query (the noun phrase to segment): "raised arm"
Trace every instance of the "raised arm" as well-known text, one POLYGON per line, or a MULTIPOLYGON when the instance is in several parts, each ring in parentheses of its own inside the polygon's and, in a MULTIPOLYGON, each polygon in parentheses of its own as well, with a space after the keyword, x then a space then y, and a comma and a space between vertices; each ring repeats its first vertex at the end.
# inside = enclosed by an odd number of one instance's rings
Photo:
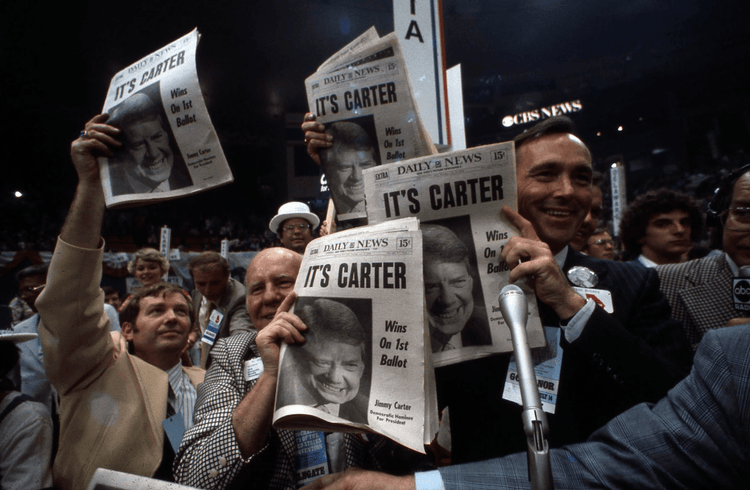
POLYGON ((232 422, 239 448, 244 458, 256 453, 265 445, 266 439, 271 426, 278 373, 279 358, 282 341, 291 344, 305 342, 301 332, 307 328, 296 315, 288 312, 296 297, 294 293, 290 293, 282 303, 273 321, 261 330, 256 338, 256 344, 260 353, 264 369, 253 389, 246 395, 233 412, 232 422))
POLYGON ((71 143, 71 157, 78 176, 78 183, 75 196, 60 235, 61 239, 69 244, 83 248, 94 249, 99 246, 101 229, 104 211, 104 198, 99 173, 98 156, 113 156, 111 147, 118 147, 122 144, 115 138, 120 134, 120 130, 105 124, 109 116, 105 114, 96 116, 86 123, 83 135, 71 143))
POLYGON ((304 134, 304 139, 307 149, 307 153, 317 165, 321 165, 321 162, 319 153, 320 149, 330 148, 331 144, 332 136, 324 133, 326 127, 321 123, 316 121, 315 116, 311 113, 306 113, 301 128, 304 134))

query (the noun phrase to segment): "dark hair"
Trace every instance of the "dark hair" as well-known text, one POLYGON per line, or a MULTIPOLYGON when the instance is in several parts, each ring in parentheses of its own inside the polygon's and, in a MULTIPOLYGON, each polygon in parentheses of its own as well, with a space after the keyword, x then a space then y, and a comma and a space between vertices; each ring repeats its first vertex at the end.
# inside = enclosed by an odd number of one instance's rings
POLYGON ((191 325, 195 322, 194 313, 192 300, 183 289, 175 284, 161 282, 151 286, 140 288, 126 300, 119 314, 120 324, 129 323, 134 325, 140 311, 140 300, 146 297, 166 296, 167 294, 180 293, 185 298, 188 305, 191 325))
POLYGON ((49 264, 40 264, 28 267, 27 267, 17 272, 15 276, 16 280, 20 283, 24 279, 28 277, 34 277, 38 276, 42 277, 46 280, 49 264))
POLYGON ((19 361, 20 356, 18 347, 14 342, 6 341, 0 341, 0 379, 1 379, 11 372, 19 361))
POLYGON ((330 341, 349 344, 362 347, 362 357, 365 358, 364 348, 367 337, 355 313, 348 307, 336 301, 325 299, 317 299, 313 303, 303 306, 300 310, 295 312, 300 319, 309 327, 306 337, 308 342, 313 341, 321 342, 330 341))
POLYGON ((227 260, 218 253, 211 251, 207 251, 191 258, 188 264, 188 268, 192 278, 194 269, 200 269, 204 271, 208 271, 214 269, 219 269, 223 276, 228 276, 230 272, 229 264, 227 260))
POLYGON ((123 129, 143 121, 159 120, 163 127, 165 122, 161 113, 151 98, 143 92, 139 92, 126 99, 111 112, 107 124, 123 129))
POLYGON ((469 261, 469 250, 453 231, 444 226, 426 224, 421 227, 423 243, 423 263, 426 264, 431 261, 435 261, 443 263, 465 263, 468 269, 469 261))
POLYGON ((691 241, 695 242, 701 238, 703 221, 700 208, 693 198, 685 194, 664 188, 649 191, 637 197, 626 209, 620 223, 620 230, 623 243, 626 252, 631 259, 637 257, 641 252, 642 245, 638 242, 645 235, 648 224, 651 218, 658 214, 679 210, 687 212, 691 227, 691 241))
POLYGON ((113 294, 117 294, 119 298, 119 295, 120 297, 119 291, 114 288, 110 286, 102 286, 102 290, 104 291, 105 297, 110 295, 113 294))
POLYGON ((517 149, 530 140, 535 140, 543 136, 550 134, 558 134, 567 133, 575 135, 575 126, 572 120, 566 116, 554 116, 538 123, 514 137, 513 140, 517 149))
POLYGON ((325 133, 333 137, 334 143, 329 151, 324 151, 320 153, 322 163, 325 165, 337 155, 341 151, 347 149, 352 149, 360 151, 365 150, 370 150, 376 163, 379 164, 379 155, 375 148, 375 144, 372 138, 363 127, 358 124, 347 121, 340 121, 332 124, 326 129, 325 133))

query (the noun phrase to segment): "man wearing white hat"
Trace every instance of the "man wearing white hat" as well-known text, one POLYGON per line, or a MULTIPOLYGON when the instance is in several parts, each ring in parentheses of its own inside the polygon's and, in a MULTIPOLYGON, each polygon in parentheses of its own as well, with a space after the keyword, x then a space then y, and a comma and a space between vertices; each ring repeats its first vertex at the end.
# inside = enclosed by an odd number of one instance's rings
POLYGON ((313 238, 312 233, 314 229, 318 227, 320 221, 317 215, 311 213, 309 208, 306 204, 292 201, 285 204, 280 207, 277 214, 271 220, 269 224, 269 229, 278 235, 283 247, 294 251, 298 253, 303 254, 307 245, 313 238))

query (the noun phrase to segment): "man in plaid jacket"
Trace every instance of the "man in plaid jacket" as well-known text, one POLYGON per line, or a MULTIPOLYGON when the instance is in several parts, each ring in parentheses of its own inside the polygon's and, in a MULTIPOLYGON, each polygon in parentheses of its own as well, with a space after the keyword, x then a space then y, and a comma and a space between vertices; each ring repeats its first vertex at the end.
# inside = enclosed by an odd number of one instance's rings
MULTIPOLYGON (((174 465, 175 478, 181 483, 201 488, 220 489, 238 488, 249 489, 297 489, 299 483, 312 481, 305 473, 303 451, 298 451, 300 436, 314 433, 271 429, 271 425, 281 343, 304 343, 303 333, 307 328, 297 316, 288 312, 295 299, 293 289, 301 263, 301 255, 283 248, 270 248, 262 251, 254 258, 247 270, 247 311, 258 332, 245 333, 219 340, 211 352, 212 362, 204 383, 199 387, 195 415, 195 427, 185 434, 174 465)), ((382 437, 347 433, 326 434, 321 457, 326 461, 324 474, 335 473, 351 467, 379 470, 394 474, 406 474, 421 466, 422 455, 405 449, 382 437)))

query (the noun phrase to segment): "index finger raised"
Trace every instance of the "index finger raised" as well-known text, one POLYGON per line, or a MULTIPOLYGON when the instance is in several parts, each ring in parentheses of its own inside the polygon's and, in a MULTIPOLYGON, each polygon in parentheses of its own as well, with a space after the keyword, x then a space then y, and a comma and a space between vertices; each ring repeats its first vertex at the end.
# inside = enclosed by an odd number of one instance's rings
POLYGON ((510 221, 512 225, 516 227, 524 238, 534 239, 538 240, 538 236, 535 231, 533 225, 516 211, 506 205, 504 205, 502 211, 506 218, 510 221))
POLYGON ((281 312, 288 312, 291 308, 295 301, 297 296, 295 291, 291 291, 283 301, 280 305, 277 310, 277 314, 281 312))

